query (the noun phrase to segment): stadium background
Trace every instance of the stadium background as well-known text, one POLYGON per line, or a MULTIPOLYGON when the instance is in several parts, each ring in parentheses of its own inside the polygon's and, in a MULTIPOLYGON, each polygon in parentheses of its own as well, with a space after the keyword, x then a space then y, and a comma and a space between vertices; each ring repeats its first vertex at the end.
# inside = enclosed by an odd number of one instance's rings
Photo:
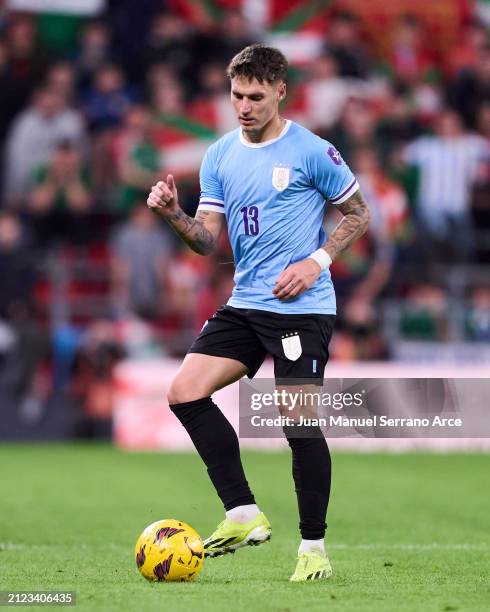
MULTIPOLYGON (((176 175, 183 207, 192 215, 198 196, 197 170, 205 149, 224 132, 234 128, 223 69, 232 55, 250 41, 264 41, 281 47, 292 61, 284 114, 333 141, 357 174, 374 214, 370 232, 333 266, 340 310, 327 373, 332 377, 487 377, 490 352, 490 85, 490 2, 483 0, 342 0, 0 0, 0 112, 1 164, 0 239, 0 589, 75 589, 82 610, 155 610, 290 610, 488 610, 490 553, 488 521, 488 439, 424 441, 434 453, 420 452, 421 440, 335 440, 333 489, 327 544, 335 572, 328 584, 289 585, 297 546, 295 498, 290 481, 290 457, 277 440, 247 441, 260 447, 243 453, 247 475, 275 530, 272 545, 208 563, 196 584, 150 586, 139 577, 132 556, 132 544, 145 525, 165 516, 189 521, 204 537, 213 530, 223 513, 203 470, 182 429, 165 408, 165 390, 191 339, 231 291, 233 264, 226 240, 210 258, 199 257, 187 249, 144 207, 149 186, 170 171, 176 175)), ((237 423, 236 388, 216 398, 233 423, 237 423)))
MULTIPOLYGON (((233 264, 226 238, 211 257, 196 256, 144 207, 149 186, 169 172, 176 175, 182 207, 193 215, 198 199, 198 168, 205 149, 223 133, 235 127, 224 69, 231 55, 253 40, 281 46, 291 60, 291 74, 284 114, 334 142, 359 178, 374 215, 370 232, 334 264, 332 271, 338 295, 339 320, 331 348, 331 364, 353 365, 376 361, 416 364, 487 364, 490 354, 490 197, 490 50, 488 34, 489 3, 458 0, 431 3, 400 0, 392 2, 328 1, 178 0, 43 2, 12 0, 0 3, 0 90, 2 157, 0 229, 1 439, 110 437, 112 416, 128 392, 127 359, 146 374, 138 396, 163 396, 171 371, 203 323, 232 291, 233 264)), ((331 210, 325 223, 330 227, 337 221, 331 210)))

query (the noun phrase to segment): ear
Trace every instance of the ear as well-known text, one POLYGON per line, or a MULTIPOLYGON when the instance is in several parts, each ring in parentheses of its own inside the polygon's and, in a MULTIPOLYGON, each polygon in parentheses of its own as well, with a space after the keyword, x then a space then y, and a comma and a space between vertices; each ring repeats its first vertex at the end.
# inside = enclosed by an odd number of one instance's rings
POLYGON ((278 100, 281 101, 286 97, 286 84, 284 81, 280 83, 278 89, 278 100))

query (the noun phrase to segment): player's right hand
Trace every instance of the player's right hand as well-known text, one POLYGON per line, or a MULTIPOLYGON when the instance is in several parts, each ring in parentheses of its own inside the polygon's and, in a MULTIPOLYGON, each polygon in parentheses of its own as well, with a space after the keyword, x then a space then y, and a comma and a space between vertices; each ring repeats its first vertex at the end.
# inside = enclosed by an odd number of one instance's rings
POLYGON ((170 215, 178 206, 178 195, 173 176, 169 174, 166 181, 160 181, 152 187, 152 189, 147 200, 147 206, 154 212, 160 216, 165 217, 170 215))

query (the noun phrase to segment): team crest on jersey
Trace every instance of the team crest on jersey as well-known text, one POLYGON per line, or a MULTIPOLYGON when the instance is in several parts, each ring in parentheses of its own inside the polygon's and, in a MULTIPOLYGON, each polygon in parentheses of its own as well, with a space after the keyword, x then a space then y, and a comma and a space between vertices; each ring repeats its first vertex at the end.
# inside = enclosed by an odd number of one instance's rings
POLYGON ((302 353, 302 349, 300 337, 298 332, 292 332, 285 334, 282 338, 282 344, 285 356, 292 361, 296 361, 300 357, 302 353))
POLYGON ((284 191, 288 187, 290 180, 290 168, 283 166, 276 166, 273 168, 272 179, 272 184, 274 188, 278 191, 284 191))

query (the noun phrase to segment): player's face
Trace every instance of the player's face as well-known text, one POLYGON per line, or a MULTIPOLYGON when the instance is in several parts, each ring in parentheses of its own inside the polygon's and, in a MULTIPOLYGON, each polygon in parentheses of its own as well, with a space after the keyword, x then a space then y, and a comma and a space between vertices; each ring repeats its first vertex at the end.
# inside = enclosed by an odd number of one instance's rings
POLYGON ((266 82, 260 83, 256 79, 250 80, 243 77, 236 77, 231 80, 231 100, 243 132, 247 132, 251 135, 255 134, 259 134, 278 117, 278 106, 280 101, 285 97, 285 82, 270 84, 266 82))

